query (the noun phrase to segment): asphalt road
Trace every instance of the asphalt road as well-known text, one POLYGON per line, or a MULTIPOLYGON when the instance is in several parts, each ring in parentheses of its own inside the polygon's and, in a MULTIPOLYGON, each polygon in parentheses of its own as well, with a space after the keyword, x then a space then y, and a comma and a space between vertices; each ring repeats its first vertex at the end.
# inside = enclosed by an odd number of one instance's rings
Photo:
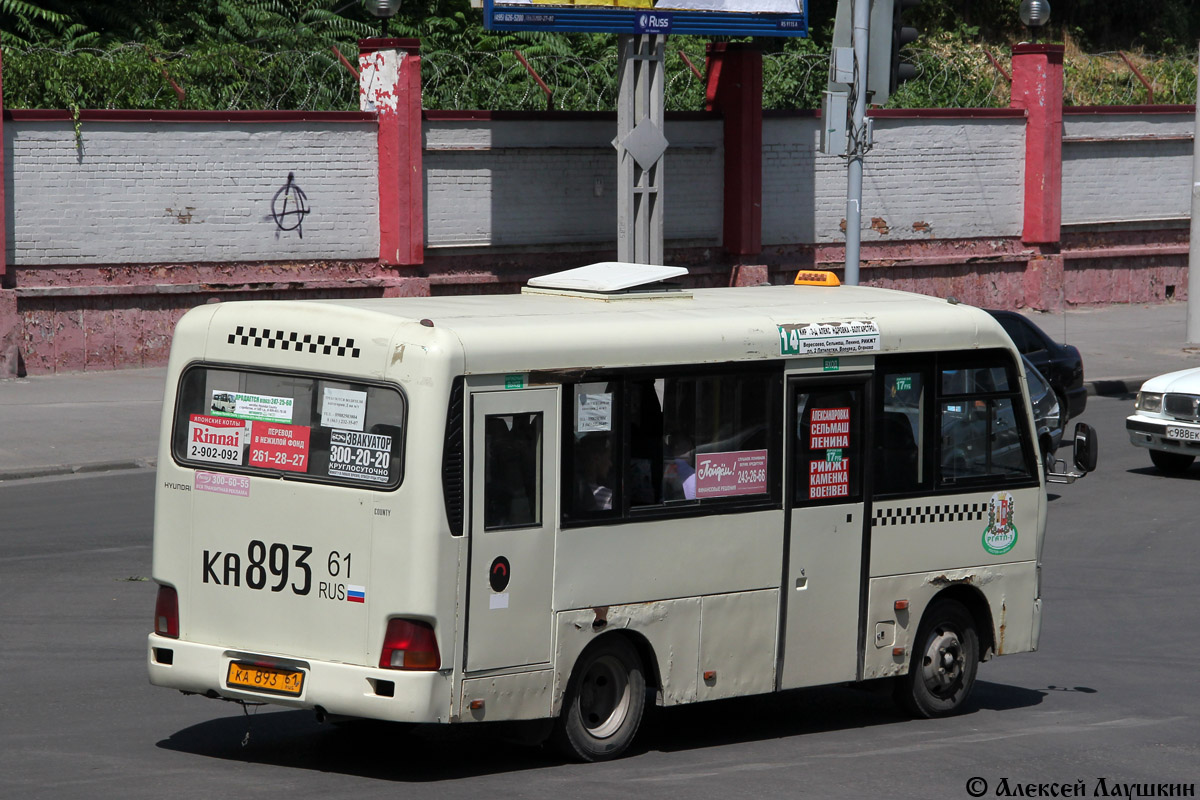
POLYGON ((1196 537, 1200 464, 1180 478, 1154 473, 1146 453, 1129 445, 1122 426, 1129 401, 1092 397, 1085 417, 1101 434, 1099 472, 1072 486, 1053 487, 1044 575, 1045 613, 1040 652, 1001 658, 980 667, 980 682, 965 714, 937 722, 906 720, 881 695, 841 687, 656 711, 646 723, 632 755, 618 762, 595 765, 563 764, 550 754, 514 741, 527 731, 518 727, 401 730, 387 725, 322 726, 308 713, 263 709, 250 718, 237 706, 149 687, 143 658, 156 593, 150 575, 153 472, 145 470, 29 481, 0 485, 0 592, 0 797, 7 798, 420 798, 678 797, 692 799, 745 797, 968 797, 968 781, 984 779, 989 797, 1001 786, 1083 783, 1087 797, 1119 784, 1200 783, 1200 638, 1188 633, 1200 599, 1200 537, 1196 537))

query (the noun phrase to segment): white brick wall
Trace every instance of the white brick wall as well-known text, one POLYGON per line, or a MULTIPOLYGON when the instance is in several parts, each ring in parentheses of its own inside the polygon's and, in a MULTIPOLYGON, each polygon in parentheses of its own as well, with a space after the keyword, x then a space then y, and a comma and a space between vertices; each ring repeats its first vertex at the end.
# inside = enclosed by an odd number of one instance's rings
POLYGON ((1177 219, 1190 217, 1190 206, 1194 121, 1193 114, 1065 114, 1063 133, 1063 199, 1062 220, 1064 224, 1177 219))
MULTIPOLYGON (((437 121, 425 123, 426 231, 428 247, 530 245, 579 243, 616 243, 617 157, 611 142, 617 131, 613 120, 581 121, 501 120, 497 121, 437 121)), ((665 134, 671 145, 665 157, 664 237, 669 241, 720 243, 722 183, 721 123, 717 121, 667 122, 665 134)))
POLYGON ((13 223, 8 240, 8 257, 14 265, 194 262, 377 258, 378 232, 375 125, 368 122, 338 123, 118 123, 85 121, 82 125, 83 151, 77 150, 71 122, 9 122, 4 127, 6 165, 13 175, 7 196, 13 223), (312 211, 303 220, 302 231, 280 231, 271 215, 272 198, 292 172, 312 211))
MULTIPOLYGON (((16 266, 376 258, 378 253, 376 139, 374 123, 131 123, 83 122, 83 152, 77 151, 71 123, 12 121, 3 126, 9 213, 8 260, 16 266), (277 230, 270 202, 291 171, 311 207, 302 234, 277 230)), ((616 245, 616 185, 615 120, 432 121, 424 125, 425 214, 429 248, 465 246, 616 245)), ((866 162, 862 216, 864 242, 1021 235, 1024 121, 1018 118, 876 118, 875 145, 866 162)), ((1064 223, 1177 218, 1189 215, 1192 115, 1068 115, 1064 121, 1064 223), (1158 140, 1110 141, 1133 136, 1158 140)), ((820 122, 812 117, 774 117, 763 121, 763 245, 842 242, 846 186, 845 160, 816 154, 820 122)), ((668 121, 665 172, 665 237, 672 244, 720 245, 722 221, 722 123, 707 121, 668 121)))
MULTIPOLYGON (((1023 119, 943 119, 879 118, 874 121, 874 147, 865 159, 862 209, 863 241, 938 239, 1019 235, 1021 230, 1024 139, 1023 119)), ((809 116, 765 119, 763 135, 763 245, 845 241, 840 225, 845 216, 847 180, 845 159, 818 154, 820 121, 809 116)))

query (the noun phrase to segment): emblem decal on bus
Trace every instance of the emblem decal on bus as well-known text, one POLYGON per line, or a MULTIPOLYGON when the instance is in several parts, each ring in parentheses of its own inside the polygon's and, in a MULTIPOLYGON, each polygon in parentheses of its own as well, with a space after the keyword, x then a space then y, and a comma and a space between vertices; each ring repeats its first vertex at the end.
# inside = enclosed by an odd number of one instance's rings
POLYGON ((991 555, 1002 555, 1012 550, 1018 538, 1018 532, 1014 521, 1015 503, 1014 497, 1010 492, 1001 491, 993 494, 988 505, 988 524, 982 536, 982 543, 985 550, 991 555))

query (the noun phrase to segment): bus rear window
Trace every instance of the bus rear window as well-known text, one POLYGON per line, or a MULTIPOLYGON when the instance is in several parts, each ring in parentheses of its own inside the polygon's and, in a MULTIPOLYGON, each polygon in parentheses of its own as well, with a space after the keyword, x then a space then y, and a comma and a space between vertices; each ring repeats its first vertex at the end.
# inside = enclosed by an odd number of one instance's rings
POLYGON ((270 475, 290 479, 348 485, 373 489, 393 489, 402 480, 405 407, 404 397, 396 387, 305 375, 198 366, 188 369, 181 378, 172 433, 172 452, 176 462, 203 469, 270 475))

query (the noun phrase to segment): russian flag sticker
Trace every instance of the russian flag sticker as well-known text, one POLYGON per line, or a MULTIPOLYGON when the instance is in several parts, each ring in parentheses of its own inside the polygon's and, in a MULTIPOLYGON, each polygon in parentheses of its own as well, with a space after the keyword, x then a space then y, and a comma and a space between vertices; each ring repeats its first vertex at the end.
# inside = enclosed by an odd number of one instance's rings
POLYGON ((347 600, 351 602, 360 603, 365 603, 365 587, 352 585, 347 585, 347 600))

